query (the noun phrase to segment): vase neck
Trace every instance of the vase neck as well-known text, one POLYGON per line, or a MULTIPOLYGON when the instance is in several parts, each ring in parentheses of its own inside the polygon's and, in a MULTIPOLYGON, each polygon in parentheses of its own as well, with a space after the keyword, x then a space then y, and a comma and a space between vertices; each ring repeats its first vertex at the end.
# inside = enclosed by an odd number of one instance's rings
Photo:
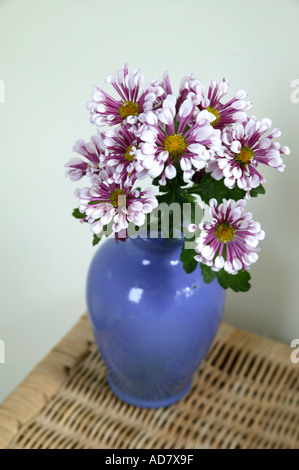
POLYGON ((160 232, 151 233, 149 234, 145 234, 139 235, 135 238, 129 238, 134 245, 138 246, 143 249, 155 250, 168 251, 174 250, 183 245, 184 241, 184 236, 181 232, 180 237, 175 238, 163 237, 163 234, 160 232))

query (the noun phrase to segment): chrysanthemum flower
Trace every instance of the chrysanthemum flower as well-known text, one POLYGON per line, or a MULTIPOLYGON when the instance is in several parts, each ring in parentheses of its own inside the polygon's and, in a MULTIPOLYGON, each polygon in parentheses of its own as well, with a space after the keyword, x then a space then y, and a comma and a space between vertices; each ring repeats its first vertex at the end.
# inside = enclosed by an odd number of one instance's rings
POLYGON ((288 147, 280 147, 280 144, 272 139, 281 135, 279 130, 275 129, 267 136, 265 136, 271 126, 271 121, 265 118, 259 121, 253 116, 242 123, 237 124, 235 128, 228 128, 223 131, 222 138, 224 146, 222 150, 216 154, 214 159, 209 162, 208 169, 216 180, 221 180, 224 176, 224 184, 231 189, 237 184, 239 188, 248 191, 258 186, 266 180, 261 175, 257 169, 259 163, 275 168, 279 171, 284 171, 285 167, 282 160, 281 155, 291 153, 288 147))
POLYGON ((113 175, 113 179, 117 182, 127 179, 126 184, 132 185, 137 177, 142 178, 143 174, 145 177, 145 170, 141 168, 138 160, 138 156, 140 153, 140 140, 138 131, 136 126, 121 126, 123 127, 118 127, 111 131, 109 131, 102 135, 103 142, 106 149, 105 164, 110 168, 113 175))
POLYGON ((132 73, 129 74, 127 64, 125 64, 122 70, 118 70, 114 75, 108 75, 106 79, 107 83, 111 84, 120 96, 118 101, 104 91, 99 84, 94 85, 91 101, 88 102, 87 107, 91 113, 91 120, 97 127, 101 127, 107 124, 112 125, 127 123, 134 124, 138 121, 138 117, 144 112, 152 109, 157 97, 165 93, 162 87, 155 81, 148 85, 140 95, 140 88, 144 81, 144 77, 138 68, 132 73))
MULTIPOLYGON (((167 95, 171 95, 173 94, 172 89, 170 82, 169 76, 167 70, 165 73, 164 71, 162 82, 161 80, 161 85, 163 89, 164 91, 165 89, 165 94, 164 98, 168 97, 167 96, 167 95)), ((160 100, 160 97, 159 98, 160 100)))
POLYGON ((190 73, 182 78, 179 89, 179 94, 177 102, 178 106, 186 99, 191 99, 197 106, 201 103, 204 98, 205 94, 205 87, 201 80, 197 79, 193 73, 190 73))
POLYGON ((211 217, 211 222, 202 222, 198 227, 192 224, 188 227, 190 231, 201 230, 201 234, 196 240, 196 252, 199 254, 195 256, 196 260, 211 267, 215 271, 223 269, 231 274, 235 274, 240 270, 247 270, 251 264, 257 261, 259 248, 258 247, 259 240, 263 240, 265 233, 261 228, 259 223, 252 220, 252 214, 248 212, 244 213, 245 200, 236 201, 232 200, 224 200, 218 207, 216 199, 211 199, 209 205, 209 210, 211 217))
POLYGON ((246 119, 246 115, 245 111, 251 108, 251 102, 245 100, 247 93, 243 90, 239 90, 232 99, 225 103, 221 102, 222 98, 228 93, 230 83, 225 79, 216 81, 216 80, 211 81, 207 93, 203 84, 200 80, 196 79, 193 74, 189 74, 181 81, 179 102, 187 98, 192 99, 197 105, 199 110, 201 111, 205 109, 212 115, 211 125, 216 129, 223 129, 228 126, 237 122, 241 122, 246 119))
POLYGON ((98 136, 92 136, 90 142, 86 143, 84 140, 78 140, 74 145, 72 150, 86 158, 87 161, 78 157, 74 157, 64 166, 68 168, 66 172, 66 176, 70 176, 71 181, 77 181, 85 175, 89 177, 101 170, 104 159, 104 149, 103 142, 98 136))
POLYGON ((126 231, 130 222, 137 226, 143 226, 146 214, 150 213, 158 204, 157 199, 153 196, 153 192, 152 188, 148 188, 142 191, 135 190, 131 187, 125 186, 123 182, 117 183, 111 180, 111 176, 105 169, 97 175, 91 176, 91 182, 92 186, 76 190, 75 194, 79 199, 79 209, 81 213, 85 214, 85 218, 81 221, 90 223, 92 232, 96 234, 100 234, 105 226, 113 220, 112 230, 116 233, 122 231, 126 231))
POLYGON ((214 130, 208 121, 210 114, 205 111, 198 114, 195 123, 190 123, 194 113, 195 105, 191 100, 185 100, 181 105, 177 114, 176 109, 176 99, 174 95, 168 95, 163 102, 162 108, 155 112, 148 112, 146 115, 146 123, 148 124, 141 133, 140 137, 143 142, 141 149, 142 153, 139 157, 141 164, 148 172, 149 176, 155 178, 161 174, 160 185, 166 185, 166 179, 174 179, 177 173, 176 166, 178 163, 183 172, 183 177, 185 182, 189 181, 196 170, 204 168, 216 149, 219 149, 221 144, 220 131, 214 130))

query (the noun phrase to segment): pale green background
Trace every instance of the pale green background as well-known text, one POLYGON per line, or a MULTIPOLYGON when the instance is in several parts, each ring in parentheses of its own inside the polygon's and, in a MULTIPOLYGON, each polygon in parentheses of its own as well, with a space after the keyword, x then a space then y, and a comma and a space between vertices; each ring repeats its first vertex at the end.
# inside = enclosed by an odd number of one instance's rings
POLYGON ((298 301, 298 146, 299 105, 291 102, 291 82, 299 76, 299 2, 295 0, 207 0, 108 0, 1 0, 0 5, 0 78, 5 84, 5 104, 0 104, 1 204, 1 297, 0 337, 6 345, 6 364, 0 364, 0 401, 12 390, 85 311, 85 281, 88 267, 95 250, 91 245, 92 235, 87 226, 82 226, 69 215, 77 203, 72 191, 81 183, 73 183, 64 177, 64 165, 72 156, 71 147, 77 138, 89 139, 95 132, 85 108, 95 82, 104 83, 104 78, 128 61, 131 70, 140 66, 148 82, 168 69, 175 91, 183 75, 193 72, 207 84, 210 79, 229 78, 233 92, 245 88, 254 104, 251 113, 259 118, 268 117, 282 131, 281 144, 290 146, 292 154, 284 159, 288 169, 282 174, 270 168, 264 168, 267 194, 249 204, 255 219, 261 222, 266 234, 259 261, 252 268, 252 290, 245 294, 228 293, 224 319, 236 326, 288 343, 299 336, 298 301))

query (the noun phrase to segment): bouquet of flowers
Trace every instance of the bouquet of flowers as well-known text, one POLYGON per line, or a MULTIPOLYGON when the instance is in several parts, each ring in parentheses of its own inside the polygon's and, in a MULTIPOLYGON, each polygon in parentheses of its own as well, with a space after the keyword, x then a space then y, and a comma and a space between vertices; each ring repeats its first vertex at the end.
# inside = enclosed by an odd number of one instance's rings
POLYGON ((258 260, 259 245, 265 234, 259 223, 253 220, 251 212, 245 212, 246 200, 264 193, 264 178, 260 172, 261 165, 267 165, 281 172, 285 169, 282 156, 290 153, 288 146, 281 147, 275 138, 281 136, 278 129, 271 130, 271 121, 266 118, 260 120, 246 114, 251 105, 244 90, 239 90, 231 100, 224 100, 230 86, 227 80, 211 81, 207 89, 192 73, 182 79, 177 96, 173 93, 168 74, 143 87, 144 77, 139 69, 130 74, 126 64, 122 69, 105 79, 114 88, 116 97, 111 96, 98 84, 94 86, 91 99, 87 105, 90 115, 90 121, 97 127, 97 134, 88 141, 78 140, 72 149, 81 157, 74 157, 66 164, 68 176, 75 182, 85 176, 89 179, 89 186, 76 190, 75 194, 79 200, 79 208, 74 210, 73 216, 90 225, 95 246, 103 236, 114 234, 116 241, 125 241, 128 236, 136 236, 141 227, 149 228, 154 221, 159 230, 166 229, 167 236, 171 238, 183 234, 188 242, 183 245, 181 259, 185 272, 192 272, 200 262, 204 282, 211 282, 216 276, 221 286, 238 291, 247 291, 250 287, 249 267, 258 260), (145 189, 138 188, 138 181, 149 178, 151 186, 145 189), (163 215, 168 207, 167 224, 163 223, 163 215), (207 208, 204 219, 198 208, 207 208))

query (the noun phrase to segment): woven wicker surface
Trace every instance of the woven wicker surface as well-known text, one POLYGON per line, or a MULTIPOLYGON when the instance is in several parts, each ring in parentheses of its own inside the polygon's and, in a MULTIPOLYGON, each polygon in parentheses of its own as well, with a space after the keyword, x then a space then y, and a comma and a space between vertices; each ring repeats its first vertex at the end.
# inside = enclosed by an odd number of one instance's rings
POLYGON ((107 384, 104 364, 94 343, 88 319, 85 315, 67 335, 32 372, 18 388, 0 405, 0 448, 51 448, 157 449, 240 448, 299 448, 299 364, 293 364, 290 359, 291 349, 283 344, 222 324, 208 355, 197 371, 192 389, 184 398, 170 407, 150 410, 131 406, 120 401, 110 390, 107 384))

